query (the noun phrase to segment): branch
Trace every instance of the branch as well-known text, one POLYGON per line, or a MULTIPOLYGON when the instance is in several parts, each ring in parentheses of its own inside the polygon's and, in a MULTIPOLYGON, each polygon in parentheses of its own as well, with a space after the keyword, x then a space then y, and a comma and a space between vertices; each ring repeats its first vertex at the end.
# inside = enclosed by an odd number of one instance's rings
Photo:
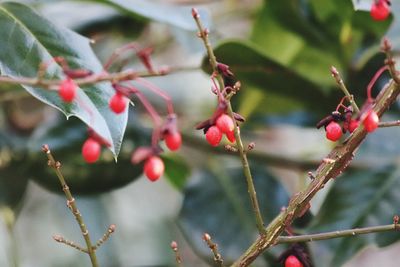
POLYGON ((204 233, 203 238, 204 242, 205 241, 212 252, 214 256, 214 260, 216 264, 216 266, 220 267, 224 267, 223 263, 223 259, 221 255, 218 251, 218 247, 216 243, 215 243, 211 240, 211 236, 207 233, 204 233))
MULTIPOLYGON (((106 81, 115 82, 127 81, 136 79, 140 77, 143 78, 147 77, 164 76, 168 74, 178 72, 198 70, 200 68, 197 66, 178 66, 174 67, 167 67, 161 68, 157 71, 152 72, 142 71, 137 71, 130 69, 119 72, 112 73, 102 72, 104 73, 94 74, 90 75, 84 78, 74 79, 74 82, 78 85, 88 85, 106 81)), ((0 75, 0 83, 13 84, 18 84, 32 86, 36 86, 41 87, 45 89, 57 89, 62 80, 54 79, 43 79, 36 77, 16 77, 4 76, 0 75)))
POLYGON ((53 239, 57 242, 62 243, 84 253, 88 253, 87 249, 82 248, 80 245, 74 243, 74 242, 67 240, 61 236, 59 235, 53 235, 53 239))
POLYGON ((400 126, 400 120, 395 120, 397 121, 381 122, 380 123, 379 122, 378 127, 386 128, 384 127, 391 127, 400 126))
MULTIPOLYGON (((61 163, 55 160, 47 144, 42 146, 42 151, 45 152, 48 159, 48 165, 54 169, 67 199, 67 206, 71 211, 79 225, 82 235, 86 243, 87 250, 93 267, 99 267, 95 251, 92 246, 91 240, 89 234, 89 232, 85 224, 82 216, 80 212, 77 207, 75 200, 72 195, 66 182, 60 170, 61 166, 61 163)), ((55 241, 62 242, 57 240, 55 241)))
POLYGON ((105 242, 110 238, 111 234, 113 234, 115 231, 116 226, 113 224, 111 225, 110 225, 106 232, 103 236, 103 237, 99 239, 97 243, 93 246, 93 250, 95 250, 97 249, 105 242))
MULTIPOLYGON (((232 266, 248 266, 252 262, 265 250, 276 244, 278 238, 288 225, 292 223, 294 219, 304 213, 309 206, 309 202, 319 190, 321 190, 329 180, 336 177, 344 171, 350 163, 354 156, 355 152, 365 138, 367 133, 363 126, 358 128, 344 143, 340 144, 333 149, 318 168, 315 174, 315 178, 306 189, 296 194, 290 201, 288 207, 284 210, 270 223, 266 229, 266 234, 258 238, 249 248, 232 266)), ((400 93, 400 86, 392 79, 378 95, 373 109, 379 117, 395 102, 397 97, 400 93)))
POLYGON ((348 100, 356 113, 359 114, 360 112, 360 111, 357 105, 354 100, 354 96, 351 94, 349 92, 342 78, 337 70, 333 65, 331 68, 331 73, 335 80, 338 85, 348 99, 348 100))
MULTIPOLYGON (((244 175, 245 175, 248 187, 248 191, 252 204, 253 210, 255 215, 256 223, 260 235, 263 235, 265 231, 264 224, 259 206, 255 188, 252 176, 247 157, 238 127, 234 127, 234 133, 242 164, 244 175)), ((208 38, 208 30, 204 28, 201 22, 200 17, 196 9, 192 8, 192 14, 195 21, 199 30, 198 35, 203 41, 205 48, 206 48, 210 64, 213 70, 213 73, 218 81, 219 89, 222 92, 225 88, 224 82, 222 77, 218 70, 218 63, 215 56, 210 42, 208 38)), ((227 110, 229 115, 235 123, 236 122, 234 115, 232 107, 230 102, 228 99, 227 104, 227 110)))
POLYGON ((399 230, 399 225, 395 224, 390 224, 388 225, 376 226, 372 227, 358 228, 345 230, 328 232, 322 233, 303 235, 295 236, 281 236, 277 239, 276 244, 286 243, 295 243, 308 242, 324 240, 337 238, 353 236, 374 233, 391 231, 395 230, 399 230))

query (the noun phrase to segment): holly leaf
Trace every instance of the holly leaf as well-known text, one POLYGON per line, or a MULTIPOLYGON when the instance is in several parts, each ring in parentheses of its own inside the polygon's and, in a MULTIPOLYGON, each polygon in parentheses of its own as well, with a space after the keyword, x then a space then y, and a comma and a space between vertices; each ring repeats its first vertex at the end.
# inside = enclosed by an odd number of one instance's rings
MULTIPOLYGON (((251 243, 257 237, 258 233, 256 229, 254 215, 247 191, 246 181, 240 168, 228 169, 226 172, 219 170, 215 173, 208 171, 203 171, 194 175, 191 179, 192 183, 188 185, 184 192, 184 202, 179 217, 179 224, 182 230, 189 242, 204 258, 210 259, 210 251, 201 239, 204 232, 208 232, 217 244, 226 262, 229 262, 237 258, 251 243)), ((288 203, 289 198, 286 191, 265 168, 254 165, 252 169, 255 187, 257 190, 261 213, 263 214, 265 222, 269 222, 279 213, 281 208, 288 203)))
MULTIPOLYGON (((102 71, 102 66, 93 52, 88 39, 63 27, 57 26, 41 16, 30 8, 22 4, 13 2, 5 2, 0 4, 0 36, 0 74, 15 77, 36 77, 39 64, 50 60, 55 57, 63 56, 71 67, 86 69, 98 73, 102 71)), ((67 117, 76 116, 90 127, 111 144, 109 148, 116 157, 118 155, 127 122, 127 110, 122 114, 116 115, 108 108, 108 101, 115 92, 108 81, 78 89, 77 98, 71 103, 64 103, 59 97, 57 91, 46 90, 41 88, 23 85, 24 89, 41 101, 60 110, 67 117)), ((53 63, 47 70, 46 78, 63 79, 61 67, 53 63)))
MULTIPOLYGON (((187 7, 162 3, 160 2, 154 3, 150 1, 134 0, 127 1, 123 0, 99 0, 96 2, 100 2, 108 4, 123 10, 145 18, 172 25, 173 26, 187 30, 193 31, 197 29, 196 24, 191 14, 191 7, 187 7)), ((210 24, 210 18, 209 14, 205 10, 200 8, 198 10, 204 24, 207 28, 210 24)))

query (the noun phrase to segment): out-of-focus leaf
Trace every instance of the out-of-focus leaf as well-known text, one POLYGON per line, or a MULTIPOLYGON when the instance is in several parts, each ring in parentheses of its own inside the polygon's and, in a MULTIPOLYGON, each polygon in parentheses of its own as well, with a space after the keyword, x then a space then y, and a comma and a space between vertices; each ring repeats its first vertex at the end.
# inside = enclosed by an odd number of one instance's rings
MULTIPOLYGON (((400 169, 397 167, 390 166, 378 171, 366 171, 350 172, 336 180, 319 212, 316 216, 312 226, 308 230, 308 232, 321 232, 348 229, 360 227, 375 226, 386 224, 390 224, 394 215, 398 213, 400 200, 400 169)), ((318 244, 312 245, 314 258, 319 263, 318 267, 334 267, 343 266, 343 264, 363 248, 370 245, 386 246, 400 240, 400 234, 396 232, 391 233, 378 233, 352 237, 333 239, 325 241, 319 241, 318 244)))
POLYGON ((93 164, 87 164, 83 159, 81 155, 81 148, 86 136, 86 130, 76 119, 57 123, 56 126, 52 125, 45 125, 38 129, 29 143, 30 153, 29 158, 25 164, 27 165, 26 174, 41 185, 50 190, 55 192, 62 193, 59 182, 53 170, 46 165, 46 157, 40 151, 41 145, 45 143, 49 145, 52 152, 57 160, 62 163, 62 172, 65 176, 68 183, 74 193, 83 194, 91 194, 107 192, 125 185, 133 181, 142 174, 142 165, 132 165, 130 161, 131 153, 133 148, 142 145, 148 140, 147 136, 143 136, 135 130, 128 129, 125 141, 132 148, 121 151, 117 164, 111 154, 103 150, 102 156, 99 161, 93 164))
MULTIPOLYGON (((48 61, 57 56, 61 56, 65 58, 71 67, 87 69, 97 73, 102 71, 102 67, 97 58, 92 51, 89 44, 89 40, 67 29, 56 26, 36 13, 27 6, 12 2, 5 2, 0 4, 0 36, 0 70, 1 74, 16 77, 35 77, 40 63, 48 61)), ((127 122, 127 111, 119 115, 114 114, 108 107, 108 99, 115 93, 110 83, 102 83, 90 86, 83 89, 78 89, 77 99, 71 104, 64 103, 59 97, 57 92, 29 86, 23 86, 27 91, 40 100, 62 111, 67 117, 76 116, 91 127, 111 144, 110 150, 116 155, 118 154, 127 122)), ((62 79, 61 66, 53 64, 48 69, 46 77, 62 79)))
POLYGON ((181 190, 184 188, 187 179, 190 174, 190 168, 185 162, 183 158, 178 156, 175 154, 171 154, 169 155, 164 155, 162 158, 164 162, 165 166, 165 174, 168 180, 174 185, 176 189, 181 190))
MULTIPOLYGON (((230 262, 240 255, 251 243, 257 237, 257 232, 252 208, 247 191, 247 187, 243 172, 239 167, 234 169, 230 169, 225 173, 219 170, 217 174, 206 171, 201 172, 192 177, 191 182, 185 190, 185 196, 183 206, 179 216, 179 223, 185 235, 189 241, 200 254, 206 258, 210 258, 210 252, 201 239, 203 233, 208 232, 217 244, 226 261, 230 262)), ((271 221, 279 212, 282 206, 287 205, 288 199, 288 195, 284 188, 280 185, 270 173, 263 168, 255 166, 252 166, 254 181, 260 205, 261 213, 263 214, 265 222, 271 221)))
MULTIPOLYGON (((329 100, 327 88, 318 87, 317 85, 272 59, 257 47, 248 42, 237 40, 229 40, 218 45, 215 49, 215 53, 218 61, 228 65, 234 73, 237 79, 241 81, 244 87, 249 86, 258 88, 264 91, 267 99, 269 91, 274 96, 284 98, 296 102, 301 106, 311 107, 315 109, 321 108, 325 108, 330 105, 329 100)), ((207 70, 209 64, 207 59, 203 59, 203 68, 207 70)), ((324 75, 330 79, 329 69, 326 69, 324 75)))
MULTIPOLYGON (((159 2, 155 3, 150 1, 136 0, 124 1, 126 0, 96 0, 99 2, 109 4, 121 9, 142 17, 168 24, 181 28, 192 31, 197 29, 195 22, 191 14, 191 7, 186 7, 180 6, 167 4, 159 2)), ((198 9, 199 13, 201 17, 202 21, 207 28, 210 23, 210 17, 208 13, 203 9, 198 9)))
MULTIPOLYGON (((18 211, 19 206, 22 202, 24 194, 25 193, 28 181, 28 176, 23 170, 27 168, 22 163, 18 164, 12 163, 6 163, 5 166, 0 167, 0 173, 1 171, 0 180, 0 208, 4 206, 8 207, 14 211, 18 211)), ((1 150, 0 160, 1 161, 1 157, 5 157, 4 153, 8 153, 4 150, 1 150)))

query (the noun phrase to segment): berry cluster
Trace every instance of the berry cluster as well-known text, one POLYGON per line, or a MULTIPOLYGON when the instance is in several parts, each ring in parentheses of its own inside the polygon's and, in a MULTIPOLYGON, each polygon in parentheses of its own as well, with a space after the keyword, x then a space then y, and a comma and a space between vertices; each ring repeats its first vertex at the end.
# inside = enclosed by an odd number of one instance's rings
MULTIPOLYGON (((373 132, 378 128, 379 124, 379 116, 373 109, 374 100, 371 95, 372 89, 377 80, 386 69, 387 71, 387 65, 378 70, 374 76, 371 80, 367 87, 367 100, 358 114, 354 114, 352 106, 347 107, 342 104, 347 99, 350 103, 350 99, 346 96, 342 98, 335 111, 334 111, 329 115, 321 120, 317 125, 318 129, 324 126, 326 133, 326 137, 328 140, 335 141, 339 140, 342 136, 342 135, 348 131, 352 133, 362 124, 365 130, 369 133, 373 132), (341 108, 343 111, 339 112, 341 108)), ((332 73, 333 76, 338 75, 338 74, 335 68, 333 68, 332 73)))
POLYGON ((371 7, 370 12, 371 18, 377 21, 382 21, 387 19, 390 14, 390 4, 391 4, 389 0, 374 0, 371 7))
MULTIPOLYGON (((121 81, 113 80, 112 83, 115 93, 109 100, 109 106, 110 110, 117 114, 121 114, 125 112, 130 98, 136 96, 150 115, 155 125, 153 130, 151 147, 139 147, 132 155, 131 163, 136 164, 144 161, 144 174, 152 181, 158 180, 164 172, 165 167, 163 161, 158 155, 163 151, 159 144, 163 139, 167 148, 172 151, 178 150, 182 143, 182 138, 177 126, 177 120, 170 97, 153 84, 142 78, 134 76, 133 79, 144 87, 160 96, 167 102, 168 114, 165 124, 155 109, 141 92, 125 79, 121 81)), ((74 70, 70 69, 64 59, 59 57, 53 59, 50 63, 55 62, 60 63, 66 78, 60 82, 58 92, 61 100, 68 104, 76 100, 80 105, 77 95, 78 86, 73 79, 82 78, 96 78, 95 74, 89 71, 83 70, 74 70)), ((135 49, 137 58, 141 61, 149 73, 155 73, 150 57, 152 52, 152 48, 139 49, 135 43, 130 43, 114 52, 104 66, 103 74, 107 72, 117 58, 124 52, 135 49)), ((84 160, 88 163, 94 163, 100 158, 102 144, 110 148, 111 145, 97 134, 91 129, 89 129, 89 137, 84 143, 82 147, 82 155, 84 160)), ((41 66, 42 70, 48 67, 49 63, 41 66)), ((82 104, 83 109, 87 107, 82 104)), ((166 71, 162 70, 160 72, 164 73, 166 71)))
POLYGON ((216 109, 213 115, 208 119, 198 124, 196 127, 197 130, 203 129, 207 142, 212 146, 218 146, 220 143, 224 134, 225 134, 228 140, 232 143, 236 142, 235 135, 235 126, 239 132, 239 128, 237 125, 238 122, 243 122, 244 118, 237 113, 233 113, 233 120, 227 113, 228 100, 227 99, 229 95, 236 93, 236 91, 240 89, 240 82, 235 82, 233 74, 229 69, 229 66, 218 62, 218 69, 224 80, 226 86, 224 90, 220 91, 214 81, 215 73, 211 78, 214 85, 212 92, 218 96, 218 104, 216 109))

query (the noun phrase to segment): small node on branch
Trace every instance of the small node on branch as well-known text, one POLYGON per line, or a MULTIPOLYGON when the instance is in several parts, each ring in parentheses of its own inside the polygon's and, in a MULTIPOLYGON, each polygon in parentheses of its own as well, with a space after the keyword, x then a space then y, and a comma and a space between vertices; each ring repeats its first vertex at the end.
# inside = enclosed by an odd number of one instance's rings
POLYGON ((103 236, 103 237, 99 239, 95 245, 93 246, 93 250, 95 250, 97 249, 110 238, 111 234, 115 232, 116 226, 115 224, 111 224, 104 235, 103 236))
POLYGON ((385 53, 387 53, 391 51, 392 49, 392 45, 388 38, 386 37, 384 37, 381 45, 381 50, 385 53))
POLYGON ((393 218, 393 222, 395 229, 396 230, 400 230, 400 226, 399 223, 400 217, 397 215, 396 214, 393 218))
POLYGON ((42 151, 45 153, 50 153, 50 150, 48 144, 43 144, 42 147, 42 151))
POLYGON ((335 68, 337 67, 331 66, 331 69, 330 69, 332 76, 336 79, 339 75, 339 73, 337 69, 335 68))
POLYGON ((315 176, 310 170, 307 174, 310 179, 313 180, 315 179, 315 176))
POLYGON ((80 251, 84 253, 88 253, 88 251, 80 246, 71 241, 67 240, 60 235, 53 235, 52 237, 56 242, 64 244, 80 251))
POLYGON ((234 153, 238 152, 238 149, 235 147, 231 145, 228 144, 224 146, 225 149, 230 152, 234 152, 234 153))
POLYGON ((61 162, 57 161, 55 164, 55 168, 60 169, 62 165, 61 162))
POLYGON ((191 13, 192 11, 192 15, 194 19, 200 19, 200 16, 197 9, 196 8, 192 8, 191 13))
POLYGON ((255 142, 252 142, 248 144, 247 151, 250 151, 254 149, 255 147, 255 142))
POLYGON ((223 265, 223 261, 222 257, 219 253, 217 244, 212 242, 211 237, 208 233, 204 233, 203 235, 203 239, 207 244, 208 246, 211 250, 214 256, 214 260, 218 266, 222 267, 223 265))
POLYGON ((178 245, 176 241, 172 241, 170 245, 170 246, 174 252, 175 254, 175 259, 179 267, 180 265, 181 267, 182 259, 180 255, 178 249, 178 245))

